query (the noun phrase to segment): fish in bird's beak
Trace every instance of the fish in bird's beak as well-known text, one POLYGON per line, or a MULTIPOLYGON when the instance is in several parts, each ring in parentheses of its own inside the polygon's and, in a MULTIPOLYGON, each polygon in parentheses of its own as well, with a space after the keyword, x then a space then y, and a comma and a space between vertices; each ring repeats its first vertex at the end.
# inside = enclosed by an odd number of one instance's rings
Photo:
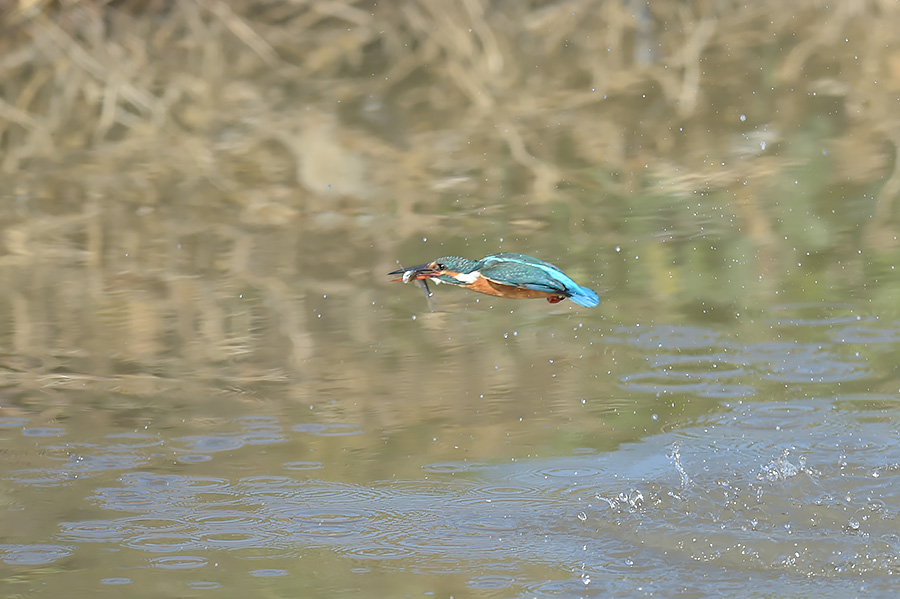
POLYGON ((428 286, 428 279, 438 275, 439 271, 435 268, 436 264, 434 262, 427 264, 423 264, 411 267, 399 269, 388 273, 390 275, 402 275, 399 278, 391 279, 392 282, 402 281, 403 283, 407 283, 412 280, 421 285, 427 298, 429 298, 433 295, 428 286))
POLYGON ((411 267, 403 268, 387 273, 390 275, 400 275, 402 276, 391 281, 400 281, 407 283, 411 280, 426 280, 434 277, 438 275, 440 271, 435 268, 434 262, 411 267))

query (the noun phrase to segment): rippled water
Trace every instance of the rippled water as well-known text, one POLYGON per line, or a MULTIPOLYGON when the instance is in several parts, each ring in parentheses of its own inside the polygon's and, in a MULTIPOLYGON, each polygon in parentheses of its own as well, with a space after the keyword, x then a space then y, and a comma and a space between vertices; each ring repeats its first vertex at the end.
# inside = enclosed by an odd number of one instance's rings
POLYGON ((93 2, 4 2, 0 144, 0 597, 478 597, 718 597, 893 598, 900 572, 900 288, 897 275, 897 120, 900 11, 890 2, 440 2, 93 2), (602 296, 598 308, 500 299, 441 284, 430 290, 387 280, 387 271, 448 255, 476 258, 495 252, 524 252, 555 263, 602 296))
MULTIPOLYGON (((357 594, 399 578, 419 592, 482 596, 707 596, 713 588, 725 595, 781 595, 794 587, 803 596, 888 595, 900 570, 900 442, 900 392, 890 364, 900 342, 898 323, 859 315, 854 305, 779 305, 759 317, 766 326, 755 329, 669 325, 597 327, 592 344, 599 355, 612 355, 610 395, 585 396, 575 411, 615 435, 618 426, 635 432, 607 451, 575 444, 561 452, 549 441, 518 444, 503 459, 458 437, 443 450, 422 455, 381 453, 407 431, 373 423, 341 421, 310 407, 222 399, 223 418, 213 427, 203 420, 174 420, 163 428, 100 425, 89 434, 83 427, 26 416, 1 417, 5 519, 0 559, 8 570, 5 587, 61 592, 75 581, 93 587, 159 589, 162 574, 175 595, 225 588, 232 594, 253 591, 262 580, 289 582, 312 594, 330 592, 357 594)), ((514 398, 498 396, 484 406, 483 416, 512 432, 518 421, 527 433, 571 428, 572 412, 509 419, 503 411, 514 398)), ((439 444, 454 416, 444 414, 431 425, 410 425, 439 444)))

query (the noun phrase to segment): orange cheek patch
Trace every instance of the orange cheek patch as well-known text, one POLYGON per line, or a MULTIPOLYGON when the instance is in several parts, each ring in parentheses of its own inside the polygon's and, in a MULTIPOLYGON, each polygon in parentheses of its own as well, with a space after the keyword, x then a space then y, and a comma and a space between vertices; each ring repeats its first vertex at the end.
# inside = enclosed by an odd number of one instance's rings
POLYGON ((465 288, 485 294, 512 299, 523 299, 546 298, 553 303, 560 301, 564 298, 557 293, 551 293, 542 291, 526 289, 497 283, 484 278, 480 278, 470 284, 464 285, 465 288))

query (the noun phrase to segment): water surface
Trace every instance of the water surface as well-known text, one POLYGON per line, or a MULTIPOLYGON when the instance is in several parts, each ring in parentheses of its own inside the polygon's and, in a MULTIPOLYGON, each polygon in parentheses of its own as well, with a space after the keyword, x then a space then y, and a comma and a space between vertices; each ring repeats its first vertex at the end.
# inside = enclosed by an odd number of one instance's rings
POLYGON ((543 7, 422 1, 395 3, 190 3, 144 9, 127 3, 44 5, 13 14, 3 67, 0 293, 0 591, 3 596, 609 597, 893 597, 899 570, 900 296, 894 214, 897 85, 895 9, 798 3, 787 16, 781 4, 687 9, 682 3, 575 3, 543 7), (599 308, 497 299, 442 285, 427 299, 419 287, 388 282, 387 271, 447 255, 478 257, 497 251, 525 252, 552 262, 602 295, 599 308))

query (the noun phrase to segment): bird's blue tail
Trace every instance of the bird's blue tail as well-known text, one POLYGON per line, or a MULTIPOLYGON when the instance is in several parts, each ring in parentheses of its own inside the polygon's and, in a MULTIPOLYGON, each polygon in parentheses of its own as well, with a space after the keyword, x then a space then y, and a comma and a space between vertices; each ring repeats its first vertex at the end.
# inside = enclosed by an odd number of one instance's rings
POLYGON ((579 305, 586 307, 595 307, 599 305, 599 297, 597 293, 591 289, 584 287, 576 286, 575 290, 569 297, 569 299, 579 305))

